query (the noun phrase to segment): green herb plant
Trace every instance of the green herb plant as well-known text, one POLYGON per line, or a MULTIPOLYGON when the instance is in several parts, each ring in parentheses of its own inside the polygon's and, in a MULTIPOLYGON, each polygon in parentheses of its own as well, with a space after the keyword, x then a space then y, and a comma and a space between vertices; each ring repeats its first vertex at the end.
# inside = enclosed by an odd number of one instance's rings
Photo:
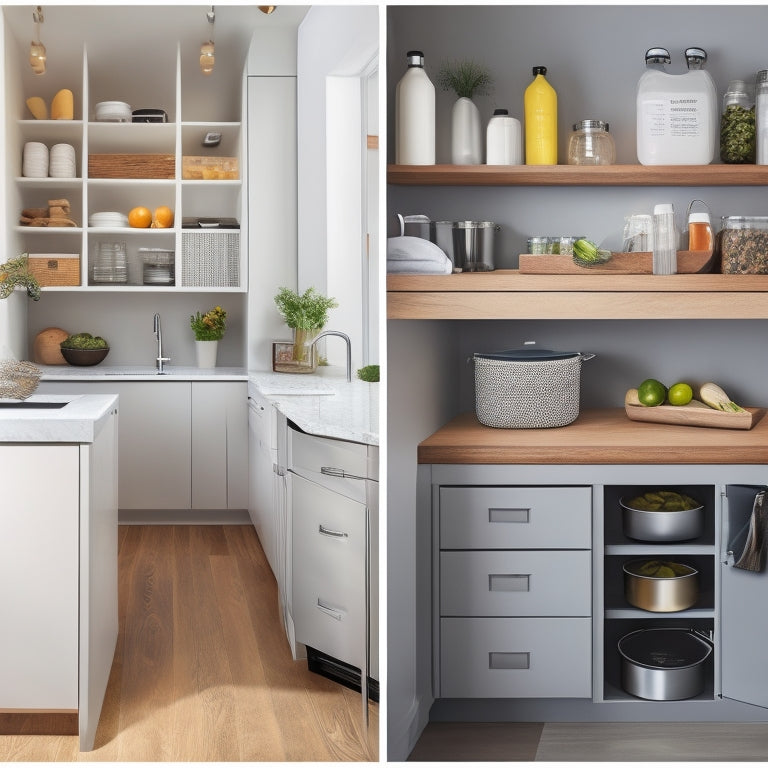
POLYGON ((459 60, 455 61, 448 61, 443 64, 438 75, 438 83, 442 90, 455 92, 458 97, 465 97, 471 99, 475 95, 489 95, 493 85, 493 78, 488 68, 471 60, 459 60))
POLYGON ((41 297, 41 287, 38 281, 29 271, 28 254, 25 253, 0 265, 0 299, 8 298, 17 286, 25 288, 28 297, 37 302, 41 297))
POLYGON ((67 349, 90 350, 104 349, 109 347, 108 342, 103 338, 99 336, 94 336, 89 333, 77 333, 69 336, 60 343, 60 347, 67 349))
POLYGON ((367 365, 357 370, 357 377, 363 381, 370 382, 380 382, 380 365, 367 365))
POLYGON ((226 311, 217 305, 214 308, 203 314, 199 311, 190 317, 190 325, 195 335, 195 340, 200 341, 217 341, 223 338, 226 328, 226 311))
POLYGON ((308 343, 327 323, 329 310, 339 305, 333 297, 326 297, 318 293, 314 287, 308 288, 302 295, 286 287, 281 287, 274 299, 278 310, 285 322, 294 332, 294 360, 301 362, 306 362, 308 354, 308 343))

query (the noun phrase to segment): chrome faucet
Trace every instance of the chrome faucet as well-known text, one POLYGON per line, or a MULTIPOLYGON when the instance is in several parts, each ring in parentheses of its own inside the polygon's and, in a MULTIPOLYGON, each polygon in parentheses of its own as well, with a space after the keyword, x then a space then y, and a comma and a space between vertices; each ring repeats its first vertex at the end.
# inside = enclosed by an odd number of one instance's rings
POLYGON ((159 313, 154 313, 154 331, 158 345, 156 362, 158 374, 164 374, 164 363, 169 362, 172 358, 163 356, 162 343, 162 334, 160 317, 159 313))
POLYGON ((346 373, 347 381, 351 383, 351 342, 349 337, 344 333, 336 331, 324 331, 317 335, 311 345, 313 348, 317 342, 324 337, 329 336, 338 336, 344 339, 346 343, 346 373))

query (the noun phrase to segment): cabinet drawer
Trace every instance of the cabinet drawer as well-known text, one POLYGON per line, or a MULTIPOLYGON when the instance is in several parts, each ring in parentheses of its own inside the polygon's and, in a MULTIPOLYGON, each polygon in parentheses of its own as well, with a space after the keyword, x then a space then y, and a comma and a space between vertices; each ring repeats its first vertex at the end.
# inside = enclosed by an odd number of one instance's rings
POLYGON ((591 698, 591 620, 587 618, 442 618, 441 622, 440 655, 440 697, 476 698, 591 698))
POLYGON ((364 661, 366 617, 365 569, 366 546, 366 507, 296 475, 291 475, 292 535, 292 616, 298 641, 359 667, 364 661))
POLYGON ((365 480, 368 476, 367 446, 361 444, 310 435, 293 429, 289 429, 289 452, 288 463, 291 470, 345 496, 364 503, 366 499, 365 480))
POLYGON ((493 549, 548 548, 589 549, 591 545, 591 487, 440 487, 440 549, 493 549))
POLYGON ((440 553, 440 603, 442 616, 591 616, 591 552, 582 550, 558 551, 523 551, 445 551, 440 553))

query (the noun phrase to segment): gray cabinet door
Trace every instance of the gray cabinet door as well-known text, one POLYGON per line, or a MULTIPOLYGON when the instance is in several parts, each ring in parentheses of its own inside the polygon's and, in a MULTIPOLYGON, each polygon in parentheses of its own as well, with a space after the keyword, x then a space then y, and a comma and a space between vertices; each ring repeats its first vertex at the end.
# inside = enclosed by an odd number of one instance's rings
POLYGON ((768 667, 765 663, 765 649, 768 636, 768 570, 757 572, 733 567, 744 549, 746 532, 752 513, 754 498, 760 488, 741 486, 728 486, 724 509, 722 542, 721 619, 722 695, 727 698, 768 708, 768 667))

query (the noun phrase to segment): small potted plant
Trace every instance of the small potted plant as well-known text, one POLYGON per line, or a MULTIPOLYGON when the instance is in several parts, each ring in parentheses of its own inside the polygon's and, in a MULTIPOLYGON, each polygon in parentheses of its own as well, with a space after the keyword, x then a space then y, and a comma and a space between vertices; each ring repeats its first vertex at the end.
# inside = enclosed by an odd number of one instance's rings
POLYGON ((482 164, 482 136, 479 110, 472 100, 475 95, 490 95, 493 83, 493 78, 488 68, 471 60, 457 60, 444 63, 438 75, 438 83, 443 90, 454 92, 458 98, 452 109, 452 164, 482 164))
POLYGON ((198 368, 212 368, 216 366, 216 361, 218 341, 222 339, 226 330, 226 311, 218 305, 204 313, 197 312, 190 317, 190 324, 195 336, 198 368))
POLYGON ((276 367, 275 370, 289 370, 293 372, 313 372, 315 368, 311 345, 315 337, 327 323, 329 310, 337 306, 336 299, 319 294, 313 286, 309 288, 301 294, 282 286, 275 298, 276 305, 285 322, 293 332, 293 359, 287 368, 276 367))
POLYGON ((61 354, 70 365, 85 366, 95 365, 101 362, 107 355, 109 351, 109 344, 104 338, 84 332, 70 335, 60 343, 61 354))

